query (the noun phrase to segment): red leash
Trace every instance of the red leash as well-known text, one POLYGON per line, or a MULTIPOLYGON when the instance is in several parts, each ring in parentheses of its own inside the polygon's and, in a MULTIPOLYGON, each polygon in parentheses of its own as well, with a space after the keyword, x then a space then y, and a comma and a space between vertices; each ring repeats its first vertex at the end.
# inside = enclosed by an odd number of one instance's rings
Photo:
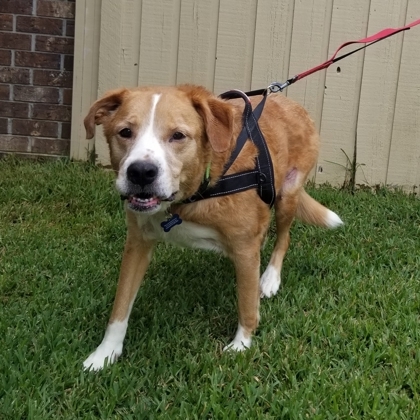
MULTIPOLYGON (((328 68, 332 64, 357 52, 373 44, 398 33, 409 29, 420 24, 420 19, 419 19, 403 27, 397 28, 389 28, 382 30, 374 35, 355 41, 350 41, 343 44, 339 47, 331 58, 325 62, 311 69, 297 75, 287 80, 286 82, 282 83, 275 82, 270 85, 268 89, 272 92, 278 92, 283 90, 290 85, 303 78, 320 70, 328 68), (337 56, 340 50, 349 45, 354 44, 358 44, 364 42, 364 46, 338 57, 337 56)), ((262 91, 254 91, 252 92, 248 92, 248 95, 257 94, 262 91)))

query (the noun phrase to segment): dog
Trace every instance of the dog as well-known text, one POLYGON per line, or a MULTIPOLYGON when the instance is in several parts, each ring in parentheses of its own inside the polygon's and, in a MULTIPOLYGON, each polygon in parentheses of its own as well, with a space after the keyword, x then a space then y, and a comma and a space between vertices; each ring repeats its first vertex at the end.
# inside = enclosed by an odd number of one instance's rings
MULTIPOLYGON (((182 85, 173 87, 156 87, 121 88, 107 93, 92 105, 84 121, 87 139, 94 137, 95 125, 102 125, 109 146, 111 165, 116 174, 116 188, 125 201, 127 235, 113 309, 102 342, 83 363, 86 370, 100 370, 107 363, 112 363, 121 355, 129 317, 135 298, 152 257, 154 245, 159 241, 221 252, 233 261, 236 277, 238 301, 238 328, 233 341, 224 349, 240 351, 250 347, 253 333, 258 326, 260 297, 273 297, 279 291, 282 263, 290 242, 289 230, 295 217, 307 223, 329 228, 337 227, 343 223, 337 214, 320 204, 305 192, 304 185, 317 160, 319 139, 313 122, 303 107, 280 94, 269 94, 258 122, 272 160, 275 217, 277 238, 268 266, 260 278, 260 253, 270 222, 271 208, 259 197, 258 188, 251 188, 241 192, 188 202, 188 198, 194 196, 207 177, 209 189, 216 186, 235 147, 238 136, 243 127, 244 102, 240 99, 222 100, 203 87, 191 85, 182 85), (169 219, 170 229, 162 228, 169 219)), ((227 175, 254 170, 259 151, 253 141, 247 140, 239 154, 228 170, 227 175)), ((253 108, 261 100, 261 96, 249 99, 253 108)))

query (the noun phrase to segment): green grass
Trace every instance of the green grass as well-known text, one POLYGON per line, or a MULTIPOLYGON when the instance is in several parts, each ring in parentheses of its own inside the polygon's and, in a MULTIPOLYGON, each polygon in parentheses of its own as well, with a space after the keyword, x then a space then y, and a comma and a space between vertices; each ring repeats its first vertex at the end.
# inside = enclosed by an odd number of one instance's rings
MULTIPOLYGON (((420 419, 420 253, 420 199, 382 189, 374 193, 360 190, 355 196, 327 187, 309 190, 313 196, 338 213, 346 223, 345 228, 329 231, 296 223, 293 228, 291 247, 287 255, 279 295, 261 304, 261 324, 251 349, 241 354, 223 353, 222 349, 234 335, 237 321, 234 273, 229 261, 215 254, 160 245, 134 307, 122 357, 117 363, 98 373, 82 372, 82 362, 101 340, 113 302, 125 233, 122 205, 114 190, 112 174, 88 165, 61 162, 38 164, 7 159, 0 162, 0 419, 208 419, 420 419)), ((266 265, 274 238, 271 234, 262 259, 266 265)))

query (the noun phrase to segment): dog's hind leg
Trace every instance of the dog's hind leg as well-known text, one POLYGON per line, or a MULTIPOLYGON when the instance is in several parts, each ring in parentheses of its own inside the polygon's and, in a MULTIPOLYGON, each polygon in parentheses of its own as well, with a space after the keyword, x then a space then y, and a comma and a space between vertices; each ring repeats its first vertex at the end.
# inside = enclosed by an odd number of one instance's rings
POLYGON ((322 205, 307 194, 299 182, 299 175, 296 169, 292 169, 288 174, 284 183, 281 194, 276 200, 275 207, 276 230, 277 236, 275 246, 268 265, 260 280, 260 285, 261 297, 270 297, 275 295, 278 291, 281 280, 281 271, 283 260, 290 243, 290 228, 295 217, 307 223, 330 228, 338 227, 343 224, 338 215, 322 205))
POLYGON ((95 351, 84 361, 83 365, 86 370, 99 370, 103 368, 106 362, 110 364, 114 362, 121 355, 129 318, 133 303, 151 259, 154 243, 141 240, 133 235, 129 233, 126 241, 115 300, 111 316, 102 341, 95 351))
POLYGON ((271 256, 269 263, 265 271, 262 275, 260 281, 260 293, 261 297, 272 297, 277 293, 280 286, 281 278, 281 271, 284 257, 289 246, 290 240, 289 231, 296 213, 299 200, 299 192, 295 190, 292 194, 284 191, 282 195, 276 199, 275 208, 276 233, 277 235, 274 249, 271 256))

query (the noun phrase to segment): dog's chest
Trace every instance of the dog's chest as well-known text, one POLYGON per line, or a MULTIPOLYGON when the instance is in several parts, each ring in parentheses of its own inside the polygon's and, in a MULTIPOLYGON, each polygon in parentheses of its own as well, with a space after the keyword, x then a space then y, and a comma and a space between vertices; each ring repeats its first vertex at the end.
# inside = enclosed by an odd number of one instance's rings
POLYGON ((141 228, 145 237, 149 239, 171 243, 183 247, 197 248, 216 251, 220 252, 224 252, 224 248, 217 231, 211 228, 188 221, 184 221, 180 224, 172 227, 169 232, 165 232, 160 224, 167 219, 164 217, 156 215, 151 217, 146 223, 143 223, 141 228))

